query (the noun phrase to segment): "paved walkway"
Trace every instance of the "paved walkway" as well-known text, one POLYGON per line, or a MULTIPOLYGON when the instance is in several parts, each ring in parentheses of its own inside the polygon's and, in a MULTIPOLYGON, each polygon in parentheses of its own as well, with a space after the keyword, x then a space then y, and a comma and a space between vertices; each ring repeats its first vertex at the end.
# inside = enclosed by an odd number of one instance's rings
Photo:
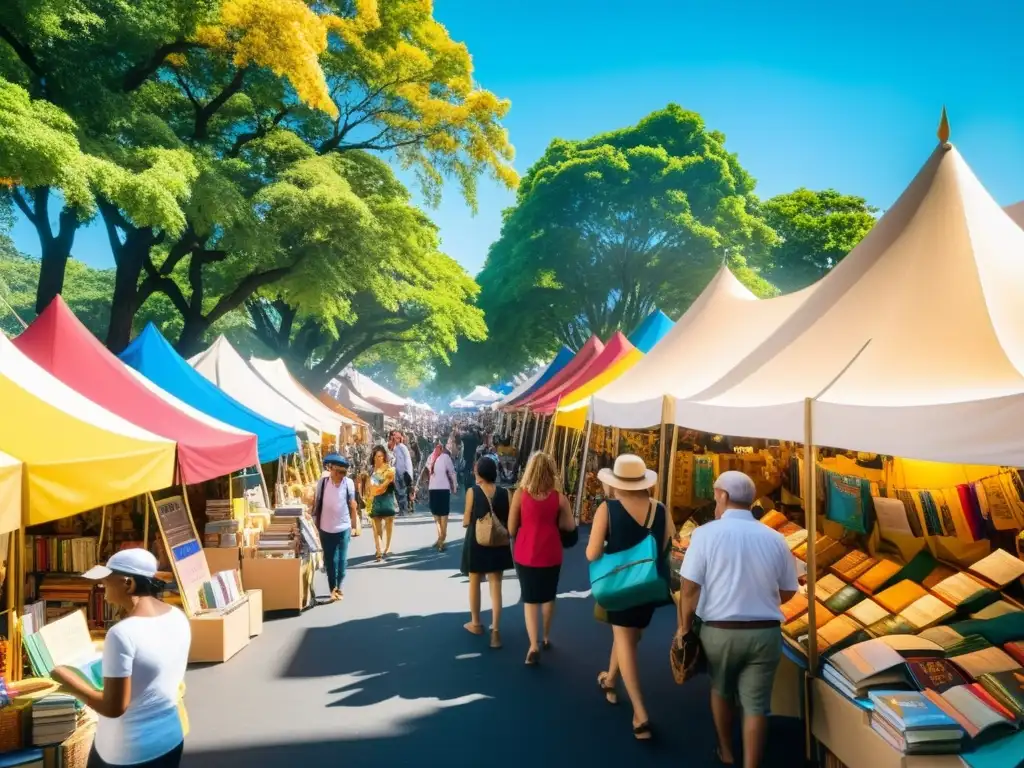
MULTIPOLYGON (((429 766, 498 768, 568 764, 613 765, 631 768, 669 765, 702 767, 716 765, 706 678, 678 687, 671 680, 667 655, 675 617, 670 609, 660 611, 641 648, 643 682, 657 737, 650 743, 636 743, 630 732, 631 713, 623 690, 619 707, 607 706, 596 685, 596 674, 607 666, 611 630, 593 621, 584 553, 585 540, 567 553, 552 638, 555 648, 537 669, 523 666, 527 644, 518 584, 510 572, 504 582, 503 650, 490 651, 485 637, 470 636, 461 627, 468 620, 466 580, 458 573, 462 530, 459 516, 452 516, 449 547, 443 555, 428 548, 435 538, 432 518, 423 515, 397 520, 393 558, 376 565, 370 531, 353 541, 345 601, 266 622, 263 634, 230 662, 189 670, 187 703, 192 727, 183 764, 187 768, 218 768, 280 766, 429 766)), ((801 724, 781 719, 772 724, 769 764, 788 767, 801 763, 801 724)), ((485 623, 489 620, 490 601, 484 588, 485 623)))

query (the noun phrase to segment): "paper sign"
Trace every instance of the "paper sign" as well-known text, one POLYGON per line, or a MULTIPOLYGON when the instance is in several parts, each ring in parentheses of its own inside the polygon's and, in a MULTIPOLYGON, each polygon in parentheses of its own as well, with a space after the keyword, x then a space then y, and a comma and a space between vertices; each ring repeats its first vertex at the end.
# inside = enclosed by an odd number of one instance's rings
POLYGON ((175 496, 157 502, 157 519, 168 546, 172 549, 195 539, 195 533, 184 502, 180 496, 175 496))

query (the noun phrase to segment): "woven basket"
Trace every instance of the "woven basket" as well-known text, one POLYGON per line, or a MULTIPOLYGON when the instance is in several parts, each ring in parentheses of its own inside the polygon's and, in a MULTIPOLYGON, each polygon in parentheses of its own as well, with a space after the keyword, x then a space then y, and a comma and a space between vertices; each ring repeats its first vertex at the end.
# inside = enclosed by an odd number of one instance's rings
POLYGON ((0 753, 22 749, 25 743, 25 733, 27 722, 25 712, 31 713, 31 706, 29 702, 15 702, 0 710, 0 753))
POLYGON ((60 759, 60 768, 86 768, 89 756, 94 740, 96 727, 95 723, 87 723, 76 730, 75 734, 63 743, 59 749, 60 759))

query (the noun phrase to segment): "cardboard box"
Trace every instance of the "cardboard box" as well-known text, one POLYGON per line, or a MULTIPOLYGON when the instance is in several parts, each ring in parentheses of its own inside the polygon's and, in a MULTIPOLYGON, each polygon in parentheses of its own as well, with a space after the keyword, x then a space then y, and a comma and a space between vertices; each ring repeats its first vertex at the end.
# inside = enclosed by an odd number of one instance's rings
POLYGON ((263 611, 273 611, 284 610, 301 611, 305 606, 308 592, 305 588, 304 563, 301 558, 265 558, 257 557, 242 559, 242 582, 245 590, 262 590, 263 611))
POLYGON ((965 764, 958 755, 905 755, 896 750, 871 728, 869 714, 822 680, 816 678, 812 687, 812 734, 819 741, 843 763, 850 768, 965 768, 965 764))
POLYGON ((227 570, 240 570, 241 551, 241 547, 227 548, 208 548, 204 547, 203 551, 206 558, 210 573, 213 574, 227 570))
POLYGON ((249 600, 249 631, 250 637, 254 637, 262 633, 263 629, 263 603, 262 590, 248 590, 246 594, 249 600))
POLYGON ((248 598, 244 597, 221 613, 213 614, 203 614, 190 618, 190 623, 192 638, 188 662, 223 662, 230 659, 249 644, 250 615, 248 598))
POLYGON ((774 677, 770 710, 772 715, 804 719, 804 670, 784 653, 774 677))

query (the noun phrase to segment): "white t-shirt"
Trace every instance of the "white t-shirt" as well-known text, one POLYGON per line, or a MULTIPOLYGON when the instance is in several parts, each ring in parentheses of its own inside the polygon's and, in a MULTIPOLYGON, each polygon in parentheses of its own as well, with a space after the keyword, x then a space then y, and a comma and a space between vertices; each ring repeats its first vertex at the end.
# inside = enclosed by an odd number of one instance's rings
POLYGON ((182 610, 173 607, 166 614, 153 617, 129 617, 115 624, 108 632, 104 643, 102 669, 104 678, 132 678, 129 706, 122 716, 114 719, 99 716, 94 745, 100 757, 111 765, 131 765, 150 761, 175 749, 184 739, 178 708, 179 688, 185 676, 191 638, 189 622, 182 610))
POLYGON ((435 461, 429 460, 427 466, 429 474, 429 490, 450 490, 455 483, 456 477, 455 469, 452 459, 446 452, 442 452, 435 461))
POLYGON ((351 521, 349 501, 355 502, 356 497, 354 484, 350 477, 344 477, 339 485, 335 486, 329 476, 321 481, 323 492, 320 522, 319 526, 322 531, 329 533, 340 533, 351 528, 351 521))
POLYGON ((780 591, 797 591, 798 584, 793 557, 782 535, 756 520, 750 511, 730 508, 717 520, 698 527, 693 533, 681 569, 681 577, 700 585, 701 590, 696 613, 703 621, 746 621, 781 620, 780 591))

